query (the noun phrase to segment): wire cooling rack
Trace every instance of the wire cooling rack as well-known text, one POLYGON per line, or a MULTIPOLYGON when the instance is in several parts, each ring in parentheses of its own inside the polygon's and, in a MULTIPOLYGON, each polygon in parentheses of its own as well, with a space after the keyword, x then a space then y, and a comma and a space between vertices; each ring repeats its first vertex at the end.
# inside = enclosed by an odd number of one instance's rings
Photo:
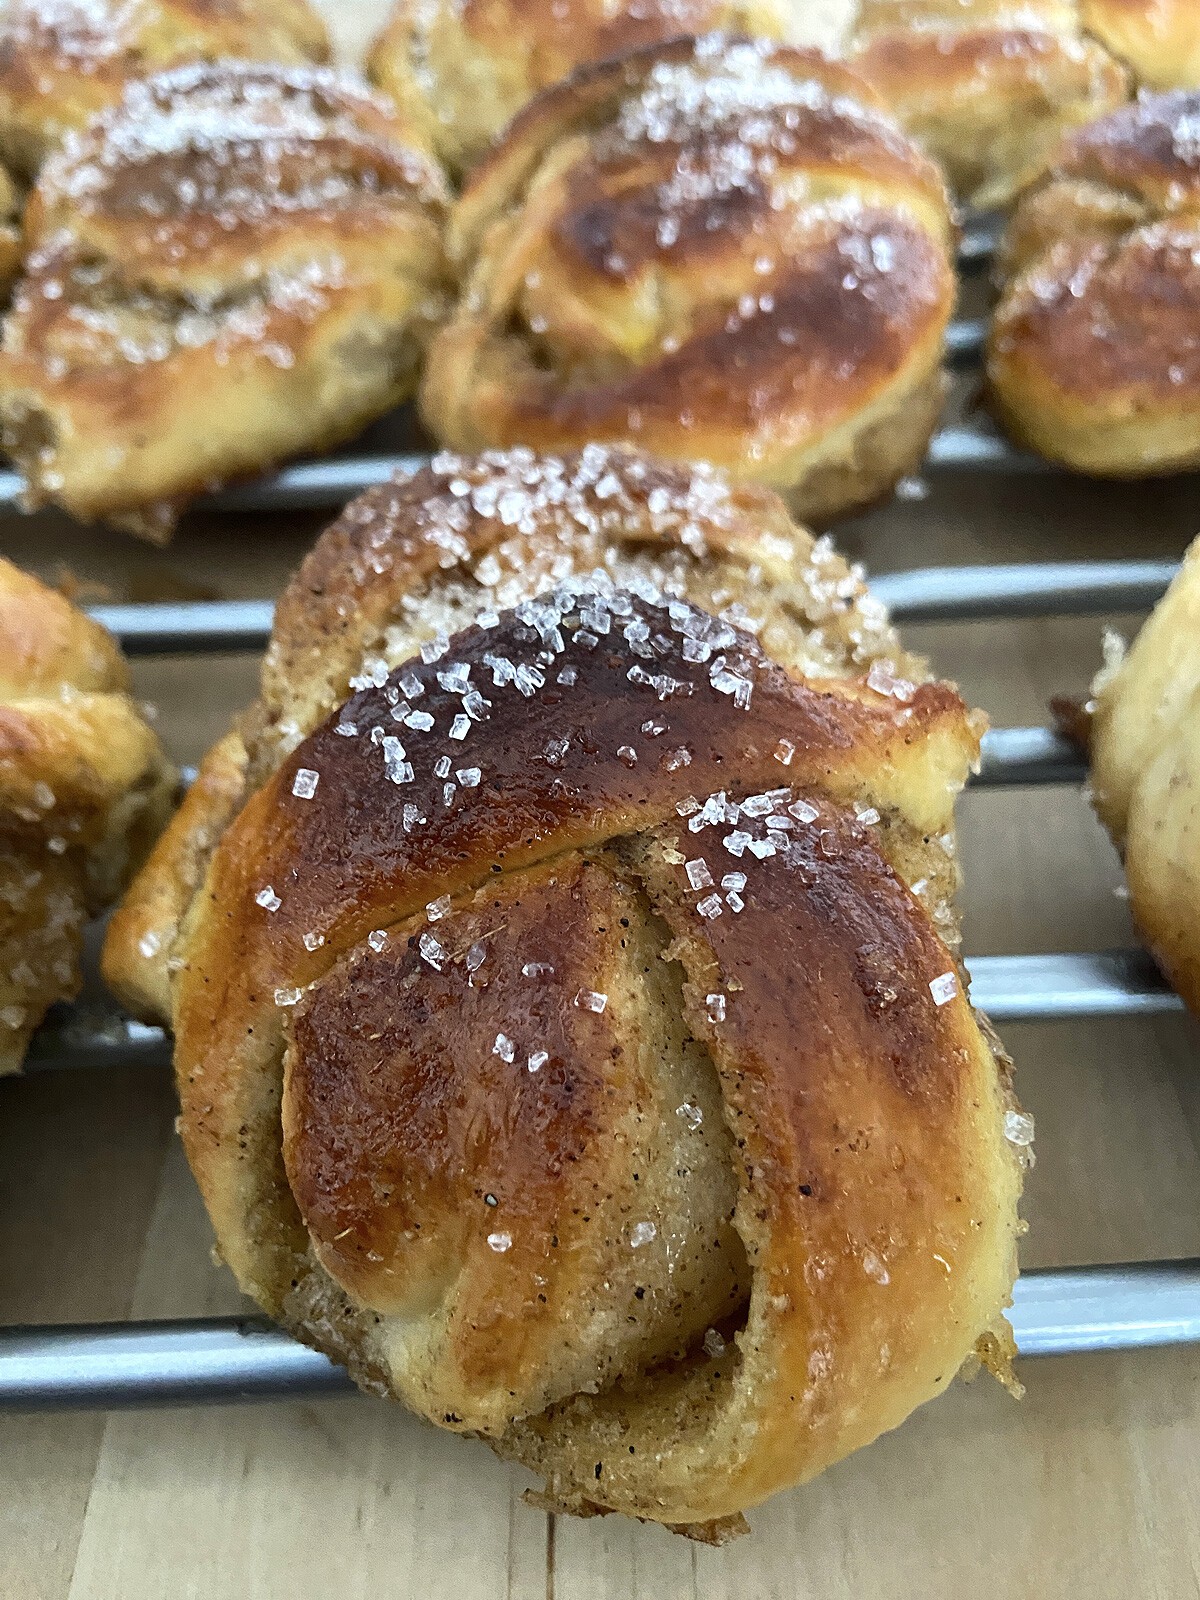
MULTIPOLYGON (((344 1371, 257 1317, 135 1323, 0 1328, 0 1408, 97 1408, 235 1401, 354 1392, 344 1371)), ((1200 1260, 1029 1270, 1017 1282, 1011 1318, 1021 1355, 1076 1354, 1200 1342, 1200 1260)), ((928 568, 877 577, 871 587, 900 623, 981 621, 1147 609, 1160 597, 1176 569, 1169 563, 1132 561, 928 568)), ((1144 951, 980 957, 968 962, 973 1002, 1000 1024, 1166 1014, 1183 1009, 1144 951)), ((266 601, 99 606, 93 610, 133 657, 261 650, 271 630, 272 606, 266 601)), ((58 1008, 35 1038, 25 1069, 43 1071, 141 1064, 169 1067, 170 1044, 163 1032, 94 1005, 58 1008)), ((213 509, 270 511, 330 509, 425 457, 375 453, 306 462, 212 498, 213 509)), ((1047 728, 1006 728, 988 733, 975 786, 1078 785, 1085 773, 1075 746, 1047 728)), ((925 469, 1017 472, 1054 470, 1016 451, 983 422, 945 428, 934 438, 925 469)), ((963 366, 976 360, 984 337, 981 323, 961 320, 950 329, 950 359, 963 366)), ((994 237, 986 225, 965 234, 960 259, 965 271, 985 264, 994 237)), ((0 509, 17 501, 22 487, 16 474, 0 472, 0 509)))

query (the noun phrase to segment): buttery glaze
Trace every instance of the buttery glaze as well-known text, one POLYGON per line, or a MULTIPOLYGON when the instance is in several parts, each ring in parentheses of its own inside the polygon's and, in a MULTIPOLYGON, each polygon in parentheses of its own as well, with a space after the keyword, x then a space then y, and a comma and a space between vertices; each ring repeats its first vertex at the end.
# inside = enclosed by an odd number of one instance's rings
POLYGON ((81 518, 113 520, 151 537, 167 537, 183 503, 208 487, 261 469, 299 450, 331 446, 409 395, 420 349, 445 289, 440 237, 445 187, 435 163, 407 141, 405 125, 383 101, 328 69, 224 63, 189 66, 129 85, 124 98, 46 165, 31 198, 24 225, 29 255, 0 348, 0 423, 35 500, 53 500, 81 518))
POLYGON ((790 47, 713 36, 645 49, 577 73, 528 104, 471 176, 451 217, 447 245, 462 280, 461 300, 431 348, 419 398, 423 416, 438 439, 458 450, 525 443, 548 449, 579 447, 588 440, 628 440, 675 459, 709 459, 743 480, 763 482, 783 493, 797 515, 825 519, 880 496, 921 456, 940 408, 942 343, 955 292, 946 197, 937 171, 897 129, 874 94, 851 68, 790 47))
POLYGON ((76 994, 85 920, 119 895, 167 819, 175 778, 154 734, 129 695, 129 672, 111 636, 57 594, 0 558, 0 1075, 19 1069, 32 1033, 51 1004, 76 994))
POLYGON ((1200 462, 1200 131, 1200 94, 1180 92, 1141 99, 1066 140, 1044 181, 1027 195, 1014 215, 1000 258, 1006 283, 995 312, 988 345, 987 372, 994 405, 1012 436, 1047 456, 1084 472, 1130 477, 1179 470, 1200 462))
POLYGON ((227 1259, 248 1291, 299 1335, 346 1362, 360 1382, 532 1466, 560 1510, 622 1510, 715 1541, 739 1531, 743 1510, 893 1427, 975 1355, 1005 1375, 1021 1161, 1005 1134, 1013 1108, 1006 1067, 973 1017, 956 960, 952 804, 979 749, 980 721, 905 652, 852 571, 790 522, 775 496, 633 453, 594 446, 574 457, 452 456, 361 498, 322 539, 280 602, 258 703, 205 766, 206 797, 170 831, 114 921, 105 955, 108 977, 146 1010, 170 1001, 186 1149, 227 1259))

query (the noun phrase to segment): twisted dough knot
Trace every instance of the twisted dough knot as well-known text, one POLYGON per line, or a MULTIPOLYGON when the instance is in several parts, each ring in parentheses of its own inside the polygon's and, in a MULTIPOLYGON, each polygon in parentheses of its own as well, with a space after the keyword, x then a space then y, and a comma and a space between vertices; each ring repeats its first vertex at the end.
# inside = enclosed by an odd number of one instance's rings
POLYGON ((369 76, 405 109, 450 169, 459 175, 480 158, 508 121, 536 93, 561 81, 576 67, 689 34, 702 34, 718 29, 763 38, 834 47, 837 38, 817 7, 808 14, 775 0, 559 0, 438 0, 419 4, 401 0, 367 60, 369 76))
POLYGON ((895 128, 857 75, 808 51, 715 37, 674 42, 580 71, 521 112, 469 181, 450 223, 449 248, 466 280, 460 304, 432 346, 420 401, 437 437, 456 448, 523 442, 549 447, 624 437, 677 459, 709 458, 739 476, 781 488, 798 514, 825 517, 878 496, 920 457, 938 412, 942 339, 954 298, 945 194, 936 171, 895 128))
POLYGON ((174 777, 156 738, 129 697, 128 671, 111 637, 62 598, 0 558, 0 1074, 18 1069, 33 1031, 49 1005, 76 992, 83 919, 115 898, 159 831, 169 808, 174 777))
POLYGON ((83 128, 90 118, 119 100, 129 81, 183 63, 237 58, 295 65, 328 60, 329 45, 323 21, 304 0, 139 0, 9 0, 0 29, 0 157, 22 177, 31 181, 48 152, 70 131, 83 128))
POLYGON ((950 839, 953 800, 978 749, 978 727, 950 686, 926 681, 842 562, 793 527, 776 499, 627 453, 594 448, 573 459, 443 457, 413 479, 364 496, 322 540, 282 602, 240 768, 226 747, 216 768, 247 774, 199 817, 177 824, 113 929, 107 970, 145 1003, 161 980, 133 952, 151 927, 178 968, 172 1000, 185 1141, 226 1257, 247 1289, 299 1334, 441 1425, 479 1433, 544 1476, 557 1506, 616 1508, 717 1537, 744 1508, 866 1442, 943 1386, 974 1348, 992 1358, 1012 1277, 1019 1167, 1002 1134, 1009 1090, 958 983, 950 839), (201 824, 222 837, 207 861, 193 842, 201 824))
POLYGON ((895 112, 901 123, 942 166, 955 193, 966 203, 983 208, 1006 205, 1042 171, 1061 134, 1095 118, 1127 98, 1131 84, 1124 68, 1099 39, 1088 36, 1078 0, 861 0, 851 40, 850 57, 895 112))
POLYGON ((383 101, 328 70, 228 63, 182 68, 130 86, 123 101, 47 164, 29 205, 25 232, 34 249, 8 321, 0 361, 0 407, 7 441, 37 497, 55 499, 83 518, 103 516, 151 534, 169 531, 181 501, 228 476, 251 472, 295 451, 338 442, 409 394, 422 344, 444 288, 440 242, 444 182, 432 160, 404 143, 405 127, 383 101))
POLYGON ((1200 950, 1197 946, 1195 909, 1200 885, 1200 851, 1197 844, 1197 795, 1200 790, 1200 755, 1196 735, 1200 697, 1200 543, 1193 543, 1175 580, 1122 661, 1119 652, 1097 682, 1091 726, 1092 788, 1096 808, 1124 859, 1134 919, 1162 968, 1193 1011, 1200 1012, 1200 950))
POLYGON ((988 375, 996 408, 1014 437, 1046 455, 1085 472, 1127 476, 1176 470, 1200 462, 1200 210, 1200 94, 1180 92, 1141 99, 1066 140, 1044 182, 1025 197, 1013 218, 1001 257, 1006 284, 996 310, 988 346, 988 375))

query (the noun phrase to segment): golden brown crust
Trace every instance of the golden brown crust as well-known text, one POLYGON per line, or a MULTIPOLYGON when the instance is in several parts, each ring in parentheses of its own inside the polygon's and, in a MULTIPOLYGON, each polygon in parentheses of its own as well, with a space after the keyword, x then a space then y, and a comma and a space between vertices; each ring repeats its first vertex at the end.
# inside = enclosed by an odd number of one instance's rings
POLYGON ((92 117, 117 102, 130 81, 180 64, 234 58, 297 66, 329 59, 329 41, 319 14, 304 0, 136 0, 10 0, 0 24, 0 157, 23 179, 32 181, 46 156, 70 130, 81 129, 92 117))
POLYGON ((0 558, 0 1073, 18 1070, 32 1033, 51 1004, 76 993, 84 918, 115 898, 165 822, 175 779, 156 738, 129 697, 127 667, 109 634, 58 595, 0 558))
POLYGON ((700 919, 680 857, 695 854, 718 870, 725 852, 675 829, 639 853, 653 904, 668 922, 686 971, 687 1018, 715 1064, 736 1149, 741 1192, 736 1216, 754 1277, 744 1328, 673 1377, 629 1381, 595 1399, 581 1397, 514 1426, 499 1447, 546 1475, 551 1495, 569 1508, 588 1498, 642 1515, 700 1523, 727 1518, 795 1479, 806 1479, 905 1418, 917 1396, 940 1392, 960 1365, 964 1310, 1000 1293, 1014 1200, 1012 1155, 991 1130, 1001 1117, 993 1059, 964 1001, 938 1008, 928 988, 946 968, 946 952, 867 829, 812 794, 823 815, 810 830, 798 830, 785 857, 744 857, 746 910, 739 916, 700 919), (714 988, 729 995, 719 1021, 706 997, 714 988), (643 1459, 663 1450, 665 1458, 647 1473, 643 1459))
POLYGON ((1009 204, 1026 184, 1039 175, 1061 136, 1126 100, 1130 86, 1128 74, 1110 52, 1084 32, 1076 0, 862 0, 851 40, 850 57, 877 89, 912 136, 942 165, 958 198, 981 209, 1009 204))
POLYGON ((109 920, 101 968, 106 983, 129 1010, 149 1020, 170 1017, 170 952, 180 921, 200 885, 213 847, 239 808, 244 795, 247 758, 241 734, 234 730, 210 750, 175 814, 170 828, 162 835, 135 882, 109 920))
POLYGON ((181 503, 217 482, 254 472, 303 449, 325 449, 410 394, 419 354, 444 289, 440 236, 444 183, 432 161, 405 143, 405 126, 382 101, 327 70, 226 64, 185 68, 131 86, 124 100, 46 167, 29 204, 25 230, 32 250, 0 351, 0 420, 35 498, 54 500, 81 518, 122 521, 153 537, 168 533, 181 503))
POLYGON ((1180 572, 1119 666, 1115 661, 1097 683, 1090 728, 1093 797, 1098 812, 1124 857, 1133 914, 1156 959, 1189 1006, 1200 1014, 1200 929, 1196 920, 1200 896, 1200 726, 1200 544, 1190 547, 1180 572))
POLYGON ((368 57, 368 74, 424 131, 429 142, 455 175, 470 169, 508 122, 535 94, 566 78, 577 67, 689 34, 699 35, 719 30, 832 48, 837 42, 832 31, 797 7, 769 0, 590 0, 401 0, 368 57))
POLYGON ((759 480, 784 493, 796 514, 822 520, 879 497, 920 457, 937 417, 943 333, 955 297, 944 192, 937 174, 875 106, 874 98, 848 68, 790 48, 714 39, 677 42, 583 70, 530 104, 472 176, 452 216, 448 243, 465 281, 459 306, 432 346, 420 396, 422 414, 437 437, 458 449, 527 442, 538 448, 578 447, 590 439, 628 440, 675 459, 708 458, 743 480, 759 480))
MULTIPOLYGON (((174 863, 199 860, 184 817, 134 892, 138 904, 175 899, 179 924, 140 983, 150 1005, 169 966, 185 1144, 227 1259, 244 1287, 301 1336, 442 1425, 476 1432, 545 1475, 555 1505, 627 1510, 711 1538, 728 1534, 742 1509, 888 1428, 942 1386, 997 1321, 1011 1284, 1020 1164, 1003 1137, 1008 1083, 956 986, 952 804, 978 748, 979 727, 950 686, 928 681, 840 560, 794 528, 774 496, 627 452, 591 447, 576 458, 442 456, 415 477, 368 494, 323 538, 280 602, 259 703, 246 720, 245 797, 191 896, 174 863)), ((140 987, 127 940, 108 949, 109 968, 140 987)))
POLYGON ((23 252, 21 229, 21 210, 18 194, 7 172, 0 168, 0 297, 5 297, 19 274, 23 252))
POLYGON ((1192 0, 1079 0, 1081 18, 1085 27, 1115 55, 1129 66, 1139 84, 1154 90, 1200 87, 1200 10, 1192 0))
POLYGON ((995 406, 1014 438, 1075 469, 1106 475, 1133 476, 1177 470, 1200 462, 1200 365, 1194 339, 1200 302, 1200 94, 1177 93, 1147 98, 1122 108, 1066 141, 1045 181, 1021 202, 1001 254, 1007 281, 995 313, 988 348, 988 375, 995 406))

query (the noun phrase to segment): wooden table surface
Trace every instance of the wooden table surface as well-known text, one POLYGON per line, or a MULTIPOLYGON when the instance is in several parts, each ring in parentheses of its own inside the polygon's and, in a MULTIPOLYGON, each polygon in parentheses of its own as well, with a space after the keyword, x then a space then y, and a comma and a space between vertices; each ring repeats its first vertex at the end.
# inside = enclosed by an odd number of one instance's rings
MULTIPOLYGON (((751 1536, 717 1552, 615 1517, 584 1522, 533 1512, 520 1499, 529 1478, 479 1445, 439 1433, 392 1405, 364 1398, 142 1413, 0 1416, 0 1600, 492 1600, 641 1600, 919 1596, 923 1599, 1170 1600, 1200 1594, 1200 1348, 1024 1362, 1025 1400, 1016 1403, 990 1380, 958 1385, 895 1433, 803 1488, 751 1513, 751 1536)), ((0 1324, 226 1314, 243 1308, 228 1273, 211 1265, 211 1234, 173 1132, 174 1092, 163 1071, 136 1068, 66 1072, 0 1083, 0 1324)), ((1037 1119, 1037 1165, 1027 1184, 1025 1266, 1200 1255, 1200 1034, 1176 1018, 1008 1028, 1020 1094, 1037 1119)), ((840 531, 841 545, 877 572, 941 562, 1177 556, 1200 525, 1200 479, 1120 489, 1065 478, 930 478, 928 498, 889 506, 840 531)), ((1104 949, 1132 940, 1115 857, 1078 791, 1058 789, 972 792, 960 808, 968 951, 975 953, 1104 949)), ((64 566, 114 599, 274 594, 319 526, 259 518, 190 524, 167 552, 45 518, 0 522, 0 551, 50 577, 64 566)), ((1083 691, 1099 660, 1100 621, 1091 619, 917 628, 909 636, 1000 725, 1042 722, 1050 693, 1083 691)), ((257 661, 234 656, 138 662, 135 676, 175 757, 193 763, 253 691, 257 661)), ((364 37, 381 0, 327 0, 344 38, 364 37)))

